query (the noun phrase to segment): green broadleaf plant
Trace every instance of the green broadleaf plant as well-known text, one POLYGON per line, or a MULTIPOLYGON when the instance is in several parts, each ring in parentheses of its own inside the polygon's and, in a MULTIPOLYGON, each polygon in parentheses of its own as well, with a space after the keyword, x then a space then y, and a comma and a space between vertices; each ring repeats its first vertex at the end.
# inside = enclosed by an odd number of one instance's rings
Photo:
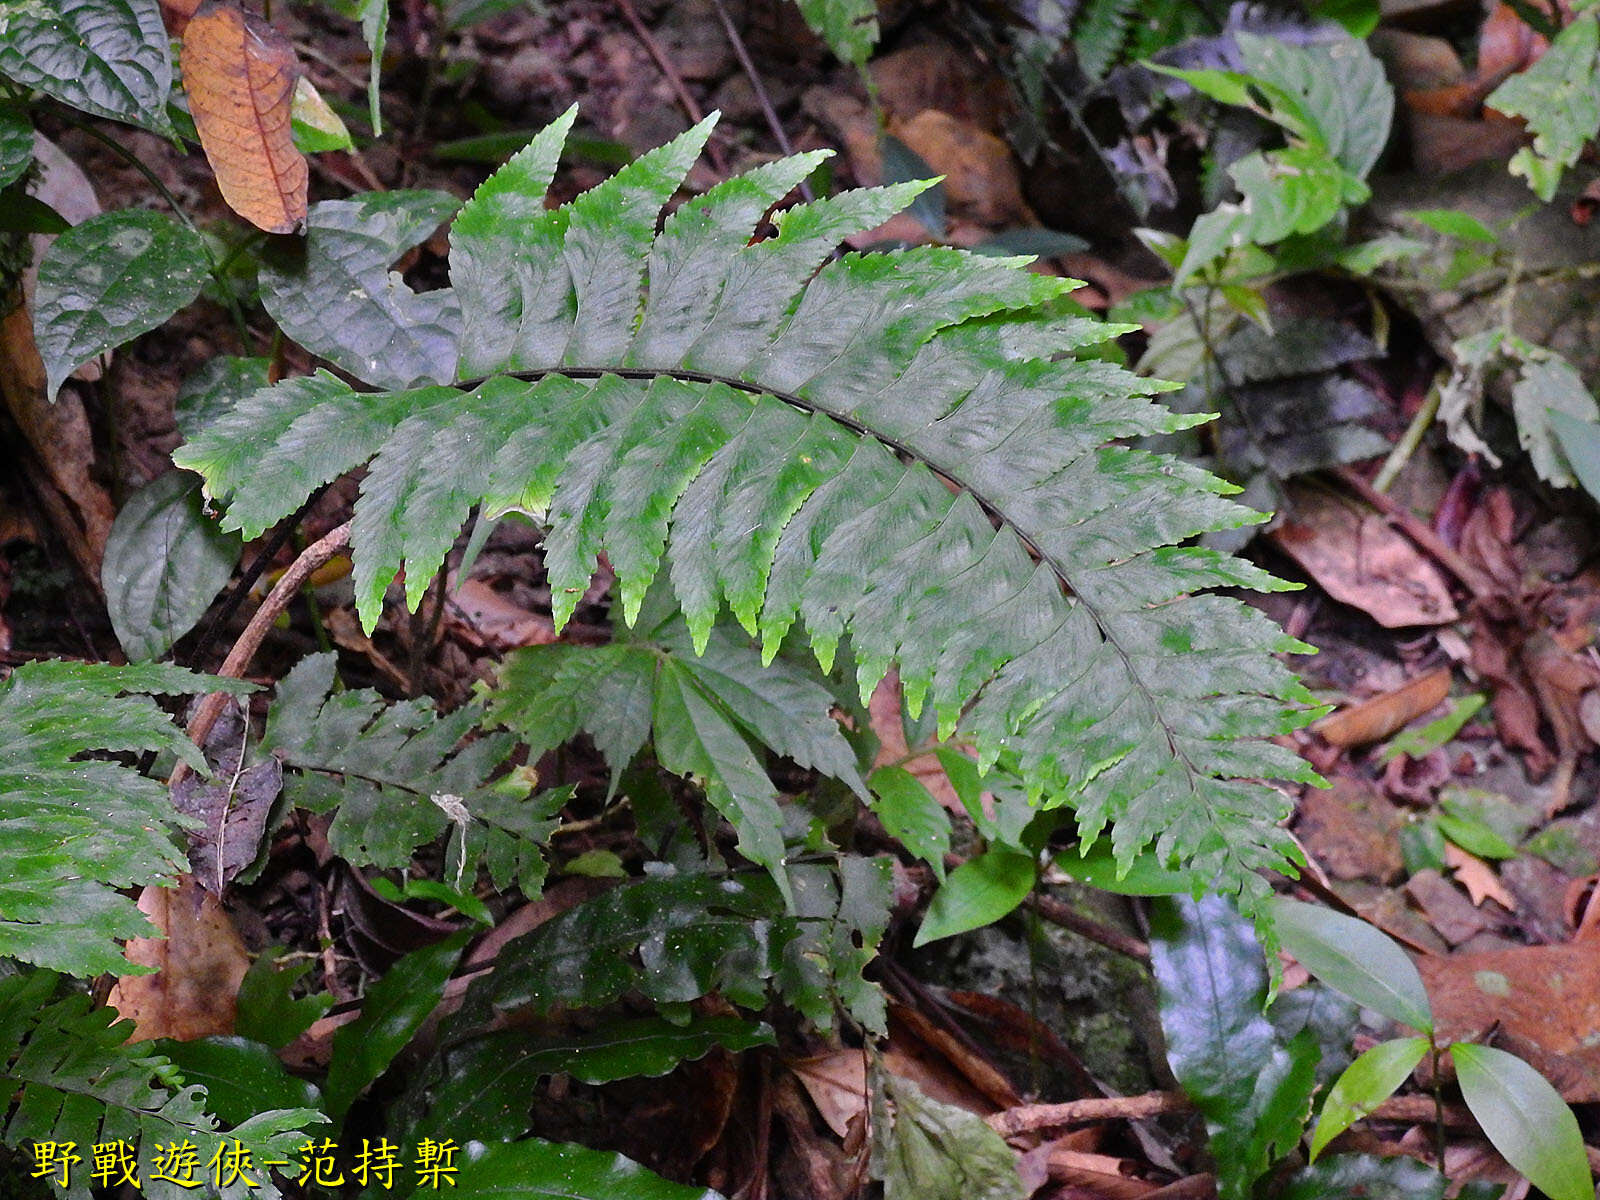
POLYGON ((36 88, 81 111, 140 125, 159 133, 174 134, 167 110, 173 80, 168 38, 156 0, 51 0, 44 2, 8 4, 0 24, 0 73, 26 88, 36 88))
MULTIPOLYGON (((389 261, 447 210, 402 196, 316 206, 303 269, 283 265, 264 289, 275 312, 332 268, 315 255, 324 244, 350 301, 292 326, 318 351, 390 391, 362 392, 324 372, 259 390, 177 452, 227 507, 225 526, 254 537, 339 473, 370 463, 352 526, 357 611, 370 629, 401 567, 414 605, 474 506, 487 518, 518 510, 548 524, 545 555, 558 627, 570 618, 602 552, 616 570, 624 619, 633 622, 656 575, 669 576, 696 652, 705 651, 724 603, 771 659, 799 621, 825 669, 848 636, 862 695, 896 662, 912 712, 932 704, 944 735, 960 729, 988 768, 1005 748, 1035 801, 1073 807, 1085 839, 1107 828, 1124 863, 1151 842, 1220 888, 1261 896, 1260 867, 1292 867, 1298 852, 1278 825, 1287 801, 1257 779, 1312 779, 1297 756, 1261 739, 1302 724, 1310 697, 1271 654, 1296 645, 1253 611, 1206 588, 1285 586, 1248 564, 1178 544, 1198 533, 1257 519, 1220 498, 1229 488, 1180 462, 1116 445, 1118 439, 1190 426, 1147 398, 1157 388, 1108 364, 1060 356, 1119 330, 1054 311, 1066 284, 1021 270, 1022 263, 936 248, 828 259, 840 239, 902 209, 922 185, 853 192, 776 213, 777 237, 750 243, 754 225, 824 158, 813 153, 764 165, 682 205, 656 233, 656 222, 711 131, 707 121, 564 207, 546 210, 543 198, 573 114, 567 113, 482 186, 451 226, 451 288, 417 295, 387 273, 389 261), (398 361, 376 351, 421 305, 430 315, 425 341, 402 342, 398 361)), ((699 775, 729 762, 689 743, 677 765, 699 775)), ((735 806, 729 813, 747 847, 769 837, 735 806)), ((678 710, 694 724, 693 695, 682 694, 678 710)))
POLYGON ((198 477, 177 470, 162 475, 132 494, 118 513, 107 541, 101 572, 108 613, 123 649, 133 662, 158 658, 196 624, 231 576, 242 548, 238 536, 222 532, 204 513, 198 477))
POLYGON ((46 394, 52 399, 71 372, 95 356, 159 326, 198 296, 211 262, 200 234, 170 216, 142 209, 127 209, 94 216, 60 235, 41 260, 34 306, 35 337, 47 373, 46 394))
POLYGON ((1175 77, 1224 104, 1250 109, 1283 129, 1289 144, 1281 150, 1254 151, 1228 166, 1241 197, 1197 218, 1175 273, 1175 285, 1181 285, 1231 251, 1243 247, 1272 245, 1296 235, 1316 234, 1349 206, 1363 202, 1370 194, 1364 179, 1376 162, 1387 140, 1395 99, 1378 60, 1361 41, 1348 37, 1331 44, 1302 46, 1248 34, 1237 35, 1241 70, 1153 68, 1175 77))

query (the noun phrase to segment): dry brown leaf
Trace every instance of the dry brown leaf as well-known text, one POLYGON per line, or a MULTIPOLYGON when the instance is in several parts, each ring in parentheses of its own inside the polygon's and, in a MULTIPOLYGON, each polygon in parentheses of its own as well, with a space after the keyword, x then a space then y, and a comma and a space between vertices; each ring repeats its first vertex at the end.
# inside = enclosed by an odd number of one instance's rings
MULTIPOLYGON (((895 764, 901 765, 921 783, 951 813, 966 815, 966 810, 937 757, 931 753, 910 757, 902 720, 902 692, 897 673, 892 670, 877 686, 869 701, 869 724, 880 743, 873 767, 895 764)), ((983 798, 986 810, 990 808, 990 798, 986 792, 983 798)))
POLYGON ((200 6, 202 0, 160 0, 161 14, 169 34, 174 37, 181 37, 190 21, 200 6))
POLYGON ((491 647, 502 650, 550 644, 558 640, 551 618, 547 615, 531 612, 514 603, 484 581, 470 578, 460 584, 449 596, 451 612, 459 612, 474 632, 491 647))
POLYGON ((996 228, 1039 223, 1023 198, 1017 164, 1006 143, 983 129, 940 110, 929 108, 904 121, 891 122, 889 131, 926 162, 936 174, 944 176, 945 201, 952 212, 966 214, 980 224, 996 228))
POLYGON ((134 1041, 165 1037, 186 1040, 233 1033, 237 990, 248 966, 246 950, 235 927, 216 896, 201 887, 192 875, 181 875, 175 888, 146 886, 139 897, 139 907, 167 936, 129 940, 125 956, 136 964, 158 968, 157 974, 124 976, 112 987, 107 1002, 123 1016, 135 1022, 134 1041))
POLYGON ((1270 535, 1279 546, 1302 566, 1331 597, 1368 613, 1380 624, 1390 628, 1450 623, 1459 616, 1446 582, 1438 568, 1380 514, 1348 502, 1326 490, 1303 487, 1290 489, 1292 515, 1270 535))
POLYGON ((308 162, 293 143, 291 125, 292 94, 300 71, 290 40, 260 18, 222 0, 205 0, 186 27, 181 54, 182 76, 200 139, 225 201, 241 216, 268 233, 291 233, 300 227, 307 215, 308 162))
POLYGON ((1509 912, 1516 912, 1517 905, 1516 899, 1503 885, 1492 867, 1482 859, 1451 843, 1447 843, 1445 849, 1445 860, 1454 872, 1455 877, 1466 889, 1474 906, 1481 906, 1485 899, 1493 899, 1509 912))
POLYGON ((1449 693, 1451 673, 1449 668, 1443 667, 1411 681, 1398 689, 1348 707, 1318 720, 1311 728, 1332 745, 1346 747, 1365 745, 1388 737, 1444 701, 1449 693))
POLYGON ((1368 781, 1348 776, 1336 776, 1328 790, 1308 789, 1300 800, 1294 833, 1331 877, 1345 881, 1365 878, 1377 883, 1390 883, 1398 879, 1404 867, 1397 834, 1405 822, 1401 812, 1368 781))
POLYGON ((1493 1032, 1495 1044, 1528 1060, 1571 1102, 1600 1101, 1600 1044, 1593 1035, 1600 1029, 1600 943, 1587 941, 1444 956, 1424 956, 1416 960, 1433 1006, 1439 1041, 1479 1040, 1493 1032))

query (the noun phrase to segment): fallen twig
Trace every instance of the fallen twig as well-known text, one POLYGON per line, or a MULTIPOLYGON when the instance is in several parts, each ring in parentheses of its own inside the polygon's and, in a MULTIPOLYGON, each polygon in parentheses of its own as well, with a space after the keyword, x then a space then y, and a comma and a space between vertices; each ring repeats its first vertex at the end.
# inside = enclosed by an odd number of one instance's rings
MULTIPOLYGON (((351 530, 350 522, 345 522, 306 548, 282 575, 252 617, 217 673, 222 678, 241 678, 272 624, 285 609, 313 572, 348 547, 351 530)), ((204 698, 187 728, 187 734, 196 745, 203 746, 226 701, 226 693, 214 692, 204 698)), ((180 760, 169 781, 174 786, 190 769, 180 760)))
MULTIPOLYGON (((669 59, 661 45, 639 16, 631 0, 617 0, 620 11, 670 86, 679 104, 692 124, 697 124, 704 118, 704 113, 690 92, 681 75, 669 59)), ((715 143, 708 140, 705 151, 719 175, 726 175, 727 167, 720 149, 715 143)))
POLYGON ((1393 498, 1377 490, 1354 470, 1346 467, 1337 469, 1335 475, 1363 500, 1383 514, 1388 521, 1426 553, 1432 557, 1478 598, 1490 595, 1496 590, 1490 581, 1451 547, 1431 528, 1393 498))
MULTIPOLYGON (((985 1117, 986 1123, 1003 1137, 1106 1120, 1135 1120, 1168 1114, 1194 1111, 1187 1095, 1174 1091, 1157 1091, 1122 1097, 1089 1098, 1054 1104, 1033 1104, 1016 1107, 985 1117)), ((1441 1114, 1432 1095, 1408 1095, 1389 1098, 1370 1114, 1369 1119, 1403 1122, 1432 1123, 1441 1114)), ((1477 1122, 1463 1105, 1444 1104, 1441 1111, 1445 1125, 1456 1128, 1476 1128, 1477 1122)))

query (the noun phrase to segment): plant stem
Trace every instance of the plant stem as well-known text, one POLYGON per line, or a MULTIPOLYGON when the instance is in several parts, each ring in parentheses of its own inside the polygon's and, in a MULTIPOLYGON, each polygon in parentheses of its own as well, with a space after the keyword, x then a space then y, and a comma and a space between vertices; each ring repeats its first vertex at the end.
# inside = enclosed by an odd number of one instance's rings
MULTIPOLYGON (((241 678, 269 629, 314 571, 348 547, 352 527, 347 521, 306 548, 283 574, 249 622, 217 673, 221 678, 241 678)), ((188 735, 197 746, 202 745, 222 710, 226 699, 226 693, 209 693, 201 703, 187 729, 188 735)), ((180 760, 169 782, 174 785, 188 773, 188 765, 180 760)))
POLYGON ((1373 490, 1380 494, 1385 493, 1413 455, 1437 415, 1441 403, 1442 387, 1440 379, 1435 378, 1422 404, 1399 441, 1391 451, 1371 485, 1373 490))

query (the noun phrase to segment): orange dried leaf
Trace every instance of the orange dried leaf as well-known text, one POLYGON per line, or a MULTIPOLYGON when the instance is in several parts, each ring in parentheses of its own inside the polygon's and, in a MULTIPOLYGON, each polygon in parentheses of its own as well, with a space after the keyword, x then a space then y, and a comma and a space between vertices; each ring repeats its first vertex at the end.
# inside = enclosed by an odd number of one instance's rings
POLYGON ((184 32, 181 55, 182 76, 200 139, 225 201, 241 216, 268 233, 293 233, 307 217, 308 162, 293 143, 291 121, 292 95, 300 71, 291 42, 266 22, 232 3, 204 0, 184 32))
POLYGON ((1311 727, 1331 745, 1345 747, 1364 745, 1384 739, 1444 701, 1449 696, 1450 670, 1446 666, 1409 682, 1399 689, 1349 707, 1319 720, 1311 727))
POLYGON ((174 37, 181 37, 188 24, 200 6, 201 0, 160 0, 160 6, 163 19, 169 34, 174 37))

